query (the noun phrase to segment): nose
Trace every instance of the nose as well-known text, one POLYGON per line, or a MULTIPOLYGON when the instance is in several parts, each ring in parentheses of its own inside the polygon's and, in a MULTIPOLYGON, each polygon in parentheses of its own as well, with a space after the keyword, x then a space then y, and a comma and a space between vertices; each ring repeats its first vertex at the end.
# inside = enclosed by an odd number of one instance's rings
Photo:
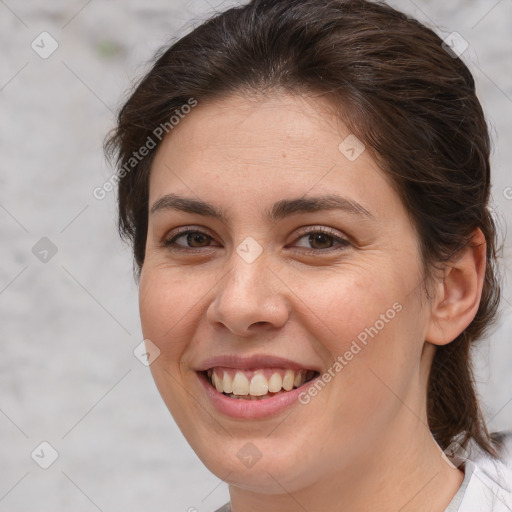
POLYGON ((207 321, 217 329, 227 330, 238 336, 247 337, 258 332, 276 329, 285 325, 289 317, 289 303, 285 293, 286 287, 278 277, 277 272, 268 267, 266 258, 260 257, 251 263, 247 263, 235 253, 228 271, 217 285, 215 298, 210 305, 207 311, 207 321))

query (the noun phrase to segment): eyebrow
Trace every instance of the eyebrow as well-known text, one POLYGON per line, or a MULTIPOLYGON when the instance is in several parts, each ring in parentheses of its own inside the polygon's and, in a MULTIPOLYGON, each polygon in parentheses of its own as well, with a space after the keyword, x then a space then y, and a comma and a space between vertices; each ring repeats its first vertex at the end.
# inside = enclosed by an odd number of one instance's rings
MULTIPOLYGON (((309 213, 322 210, 332 210, 336 209, 344 211, 351 214, 370 219, 375 219, 374 215, 356 201, 345 198, 335 194, 328 194, 315 197, 301 197, 297 198, 280 200, 275 203, 270 210, 265 213, 265 217, 271 222, 276 222, 294 214, 309 213)), ((201 200, 186 197, 175 194, 168 194, 156 200, 149 211, 152 215, 158 212, 166 210, 174 210, 203 216, 216 218, 224 223, 228 223, 231 217, 227 211, 201 200)))

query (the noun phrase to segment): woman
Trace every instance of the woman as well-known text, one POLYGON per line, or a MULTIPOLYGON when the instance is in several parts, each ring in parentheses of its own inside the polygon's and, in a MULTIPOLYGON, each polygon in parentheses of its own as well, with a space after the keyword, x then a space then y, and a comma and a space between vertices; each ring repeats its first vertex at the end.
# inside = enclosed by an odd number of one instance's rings
POLYGON ((106 151, 118 160, 119 233, 133 244, 142 328, 154 378, 162 398, 193 449, 210 470, 229 484, 230 502, 221 511, 427 511, 512 510, 510 475, 499 459, 500 444, 489 435, 476 397, 469 350, 494 322, 501 292, 496 276, 497 234, 488 206, 490 192, 489 137, 472 76, 455 51, 428 28, 385 5, 362 0, 253 0, 250 4, 218 14, 163 51, 119 112, 117 128, 106 141, 106 151), (473 450, 492 464, 484 471, 468 454, 473 450))

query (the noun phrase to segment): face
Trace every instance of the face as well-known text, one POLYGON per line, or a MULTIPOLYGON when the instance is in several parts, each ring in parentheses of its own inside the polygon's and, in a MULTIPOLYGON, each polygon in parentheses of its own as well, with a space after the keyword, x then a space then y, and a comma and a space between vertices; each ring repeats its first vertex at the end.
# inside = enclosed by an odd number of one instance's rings
POLYGON ((199 105, 176 126, 158 150, 151 170, 149 204, 150 211, 145 259, 141 274, 139 303, 143 334, 161 351, 150 367, 160 394, 192 448, 211 471, 235 486, 266 493, 298 490, 345 472, 355 477, 393 450, 399 450, 422 416, 428 365, 424 342, 429 313, 422 298, 423 288, 418 240, 404 206, 368 150, 363 150, 319 99, 274 94, 263 99, 249 99, 236 95, 199 105))

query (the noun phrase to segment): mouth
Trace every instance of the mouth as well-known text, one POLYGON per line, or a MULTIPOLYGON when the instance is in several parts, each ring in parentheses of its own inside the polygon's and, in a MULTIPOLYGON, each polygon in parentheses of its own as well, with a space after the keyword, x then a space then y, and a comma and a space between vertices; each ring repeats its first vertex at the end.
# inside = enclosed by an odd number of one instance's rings
POLYGON ((284 368, 265 368, 243 369, 217 366, 198 372, 203 375, 212 388, 226 397, 236 400, 255 401, 268 399, 278 395, 283 395, 303 386, 321 374, 315 370, 284 368))

